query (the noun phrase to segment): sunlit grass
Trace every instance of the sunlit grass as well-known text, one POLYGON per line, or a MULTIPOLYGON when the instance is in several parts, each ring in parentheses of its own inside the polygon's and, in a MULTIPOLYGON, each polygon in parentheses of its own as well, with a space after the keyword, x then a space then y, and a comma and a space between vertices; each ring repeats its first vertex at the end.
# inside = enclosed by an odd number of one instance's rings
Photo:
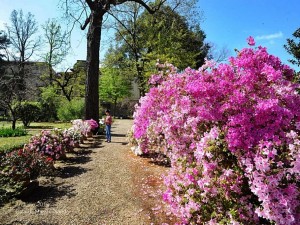
MULTIPOLYGON (((71 123, 56 122, 34 122, 30 124, 30 126, 25 129, 29 132, 26 136, 16 137, 0 137, 0 151, 10 148, 14 146, 19 146, 23 145, 29 141, 30 137, 40 132, 41 130, 46 129, 52 129, 57 128, 62 129, 69 128, 71 127, 71 123)), ((0 121, 0 128, 3 127, 11 127, 11 122, 4 121, 0 121)), ((16 127, 20 127, 24 125, 22 123, 18 121, 16 127)))

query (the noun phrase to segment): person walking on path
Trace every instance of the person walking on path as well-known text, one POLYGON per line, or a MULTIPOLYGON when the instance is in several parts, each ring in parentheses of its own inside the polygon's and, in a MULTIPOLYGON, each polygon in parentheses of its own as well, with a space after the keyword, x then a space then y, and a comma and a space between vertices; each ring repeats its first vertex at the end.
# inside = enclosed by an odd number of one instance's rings
POLYGON ((108 110, 106 110, 105 126, 106 126, 105 131, 106 129, 106 142, 111 142, 111 132, 112 116, 110 115, 110 111, 108 110))

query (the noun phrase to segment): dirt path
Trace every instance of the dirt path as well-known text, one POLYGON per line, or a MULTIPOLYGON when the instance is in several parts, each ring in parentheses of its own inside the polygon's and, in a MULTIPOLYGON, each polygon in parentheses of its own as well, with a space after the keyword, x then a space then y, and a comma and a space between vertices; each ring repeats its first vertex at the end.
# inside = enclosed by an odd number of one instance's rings
POLYGON ((156 210, 160 208, 160 193, 158 192, 162 186, 161 176, 168 168, 153 164, 149 159, 134 156, 126 142, 126 134, 132 124, 132 120, 118 120, 113 124, 112 131, 112 143, 103 142, 104 138, 100 136, 94 136, 93 142, 82 145, 80 149, 77 149, 77 154, 71 154, 66 161, 60 162, 55 166, 59 168, 59 174, 51 179, 47 178, 40 179, 40 186, 36 189, 34 193, 25 199, 15 201, 6 205, 0 209, 0 224, 25 224, 30 225, 37 224, 79 225, 100 224, 111 225, 128 224, 133 225, 170 223, 170 220, 156 210))

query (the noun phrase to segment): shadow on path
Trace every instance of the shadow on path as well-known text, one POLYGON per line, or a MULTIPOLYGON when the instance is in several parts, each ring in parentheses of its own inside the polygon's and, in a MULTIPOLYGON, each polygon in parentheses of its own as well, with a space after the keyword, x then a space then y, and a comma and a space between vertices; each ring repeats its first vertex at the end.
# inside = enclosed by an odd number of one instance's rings
POLYGON ((112 133, 112 137, 126 137, 126 134, 120 134, 112 133))
POLYGON ((64 178, 68 178, 78 176, 90 170, 81 167, 75 166, 65 166, 59 169, 58 170, 58 174, 57 172, 56 177, 64 178))
POLYGON ((25 196, 21 197, 20 199, 25 202, 31 203, 35 203, 36 205, 41 207, 41 202, 46 202, 49 204, 55 204, 55 202, 59 199, 64 196, 66 196, 69 198, 76 196, 75 192, 75 188, 71 185, 64 185, 63 183, 57 184, 52 183, 44 186, 38 186, 32 194, 25 196))

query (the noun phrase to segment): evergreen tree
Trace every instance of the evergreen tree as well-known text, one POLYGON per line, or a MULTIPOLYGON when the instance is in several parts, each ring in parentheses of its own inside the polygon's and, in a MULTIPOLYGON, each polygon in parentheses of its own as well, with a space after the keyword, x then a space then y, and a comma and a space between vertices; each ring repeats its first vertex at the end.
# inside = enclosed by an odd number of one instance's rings
POLYGON ((290 55, 291 54, 294 58, 295 59, 290 59, 289 62, 300 67, 300 28, 298 28, 293 34, 293 35, 295 39, 287 39, 287 43, 284 47, 290 55))
POLYGON ((147 12, 139 13, 137 10, 140 9, 133 4, 131 8, 132 14, 132 20, 121 20, 116 35, 116 39, 120 45, 117 51, 122 51, 128 62, 131 60, 132 70, 135 70, 134 74, 138 82, 140 91, 140 95, 144 95, 147 88, 147 81, 150 75, 156 71, 155 63, 158 59, 162 62, 167 62, 171 63, 181 70, 187 67, 198 68, 203 64, 205 57, 208 57, 209 53, 210 45, 205 42, 205 33, 201 29, 199 24, 190 24, 187 18, 182 15, 169 6, 161 6, 160 10, 153 15, 149 15, 147 12))

